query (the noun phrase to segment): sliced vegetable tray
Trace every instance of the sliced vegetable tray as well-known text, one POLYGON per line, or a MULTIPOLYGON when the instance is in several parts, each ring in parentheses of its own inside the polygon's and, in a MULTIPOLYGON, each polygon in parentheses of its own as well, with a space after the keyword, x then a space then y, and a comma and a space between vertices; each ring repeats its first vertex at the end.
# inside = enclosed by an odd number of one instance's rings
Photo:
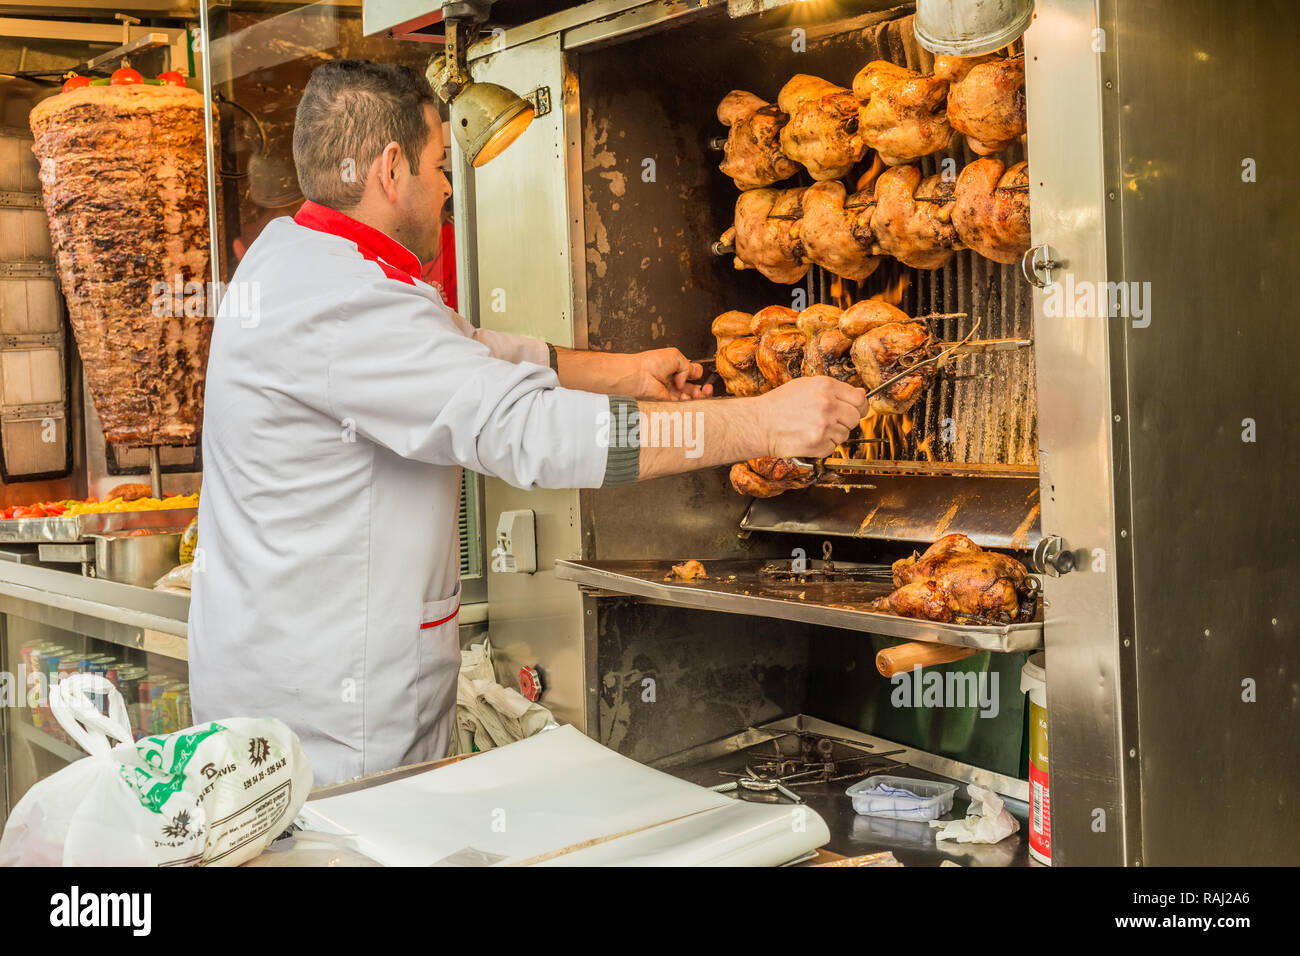
POLYGON ((197 508, 172 508, 164 509, 94 513, 71 516, 56 516, 37 518, 0 519, 0 543, 69 543, 82 540, 90 535, 141 530, 151 531, 182 530, 197 514, 197 508))

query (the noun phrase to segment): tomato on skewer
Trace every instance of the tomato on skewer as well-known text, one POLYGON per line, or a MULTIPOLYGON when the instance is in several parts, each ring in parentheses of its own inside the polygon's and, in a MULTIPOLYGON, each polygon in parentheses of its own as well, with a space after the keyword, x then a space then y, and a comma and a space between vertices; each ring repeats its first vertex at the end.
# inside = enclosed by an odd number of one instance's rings
POLYGON ((139 84, 143 82, 143 76, 137 71, 130 68, 121 68, 113 72, 110 79, 110 85, 128 85, 139 84))

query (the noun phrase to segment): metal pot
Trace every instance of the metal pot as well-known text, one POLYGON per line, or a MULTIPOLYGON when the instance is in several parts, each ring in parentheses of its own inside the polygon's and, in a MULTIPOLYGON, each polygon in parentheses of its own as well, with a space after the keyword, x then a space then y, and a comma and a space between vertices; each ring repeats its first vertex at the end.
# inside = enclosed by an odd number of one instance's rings
POLYGON ((1034 0, 917 0, 917 11, 914 22, 914 29, 917 40, 926 49, 937 54, 972 56, 994 51, 1008 44, 1024 33, 1033 18, 1034 0))

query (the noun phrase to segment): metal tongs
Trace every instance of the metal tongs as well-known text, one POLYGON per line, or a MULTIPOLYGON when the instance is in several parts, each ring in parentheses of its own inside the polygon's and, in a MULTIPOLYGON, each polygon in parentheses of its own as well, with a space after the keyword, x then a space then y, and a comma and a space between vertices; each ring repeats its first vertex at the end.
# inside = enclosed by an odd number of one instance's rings
MULTIPOLYGON (((918 357, 919 353, 932 347, 929 343, 899 357, 898 363, 903 369, 866 394, 867 400, 882 392, 895 383, 928 365, 940 366, 947 357, 957 352, 970 342, 980 325, 981 319, 977 317, 971 329, 963 339, 940 351, 927 357, 918 357)), ((808 461, 791 457, 790 462, 798 468, 812 471, 814 479, 823 473, 825 458, 808 461)))

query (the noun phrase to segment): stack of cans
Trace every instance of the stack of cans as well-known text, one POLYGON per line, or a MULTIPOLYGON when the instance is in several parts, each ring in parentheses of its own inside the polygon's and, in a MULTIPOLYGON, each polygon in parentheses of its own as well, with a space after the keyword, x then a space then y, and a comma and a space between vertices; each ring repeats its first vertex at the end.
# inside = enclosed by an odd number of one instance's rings
MULTIPOLYGON (((53 641, 32 641, 20 647, 24 680, 22 689, 24 708, 32 724, 56 740, 70 742, 66 733, 55 719, 49 706, 49 690, 60 680, 78 673, 88 673, 102 676, 118 689, 126 703, 128 717, 136 738, 171 733, 189 726, 192 722, 188 684, 164 674, 149 673, 147 669, 111 654, 75 650, 53 641), (34 682, 30 681, 29 675, 42 675, 34 682)), ((106 713, 108 708, 107 693, 96 696, 96 704, 106 713)))

